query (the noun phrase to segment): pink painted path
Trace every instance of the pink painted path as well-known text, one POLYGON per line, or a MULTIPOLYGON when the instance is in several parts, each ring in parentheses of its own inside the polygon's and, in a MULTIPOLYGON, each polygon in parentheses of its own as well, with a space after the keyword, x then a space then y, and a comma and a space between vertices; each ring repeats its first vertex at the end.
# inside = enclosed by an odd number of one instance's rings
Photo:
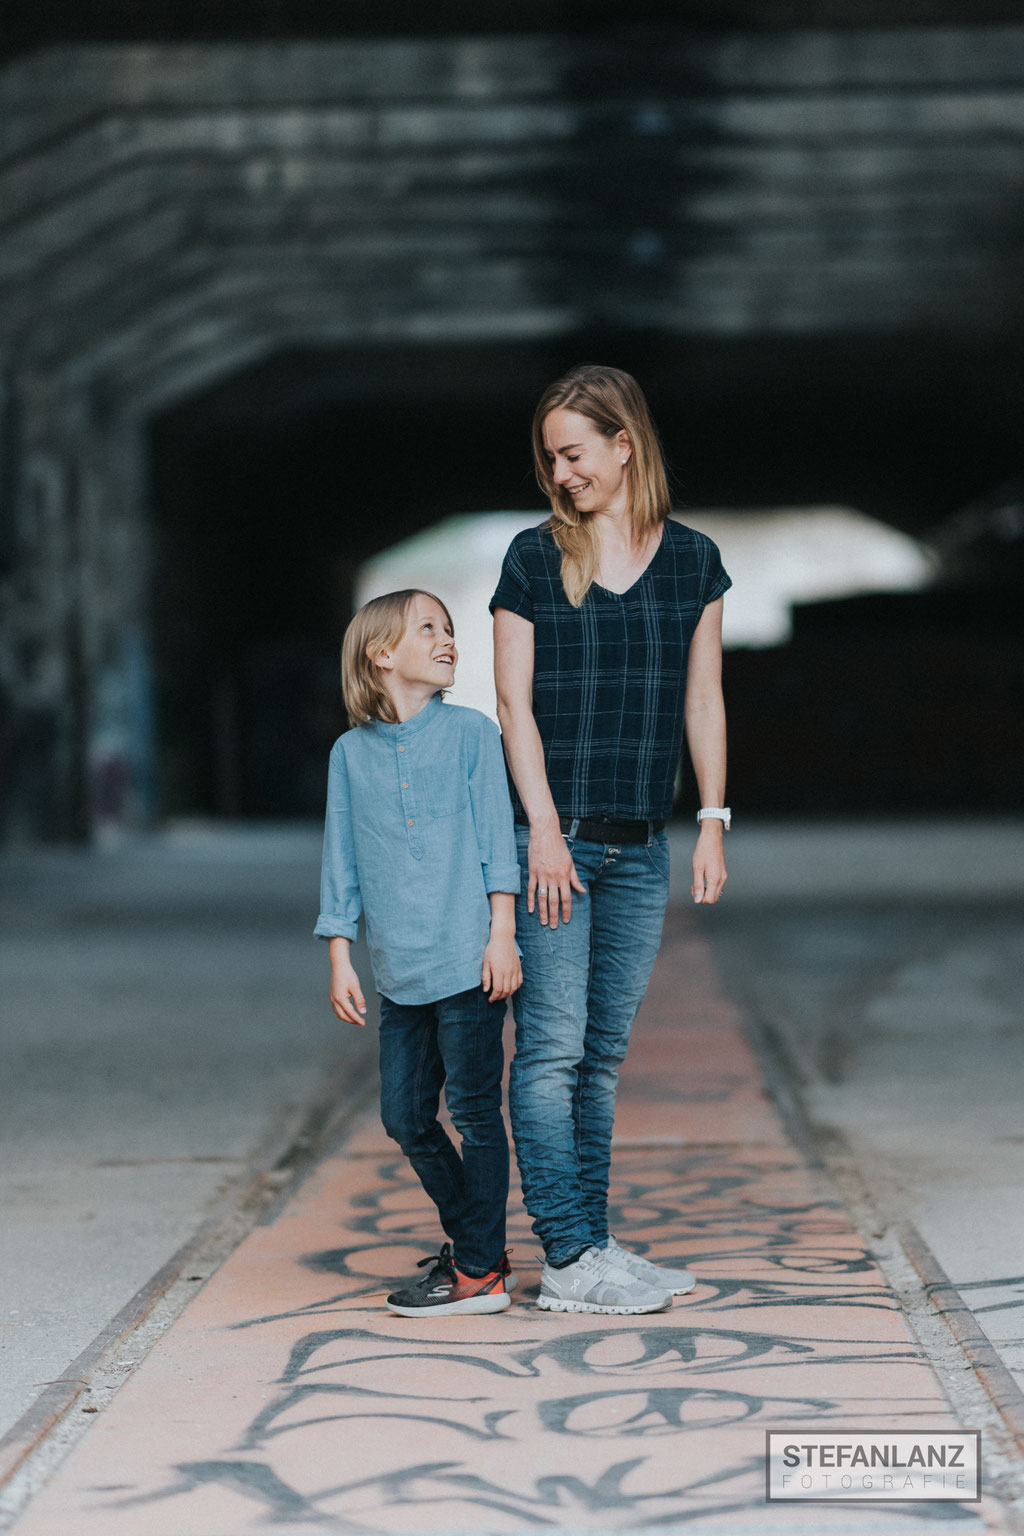
MULTIPOLYGON (((922 1505, 781 1506, 764 1502, 764 1442, 768 1428, 949 1428, 957 1422, 882 1278, 842 1210, 824 1198, 784 1132, 688 913, 673 913, 623 1077, 613 1172, 614 1225, 619 1237, 672 1264, 687 1263, 701 1278, 697 1290, 664 1314, 632 1318, 548 1314, 530 1305, 539 1278, 533 1241, 517 1194, 509 1210, 519 1288, 509 1311, 492 1317, 406 1320, 387 1313, 381 1297, 441 1240, 432 1210, 400 1155, 368 1113, 270 1221, 247 1238, 159 1343, 14 1527, 16 1536, 292 1536, 310 1533, 429 1533, 655 1531, 699 1536, 828 1532, 830 1536, 934 1536, 950 1530, 949 1510, 922 1505)), ((1003 1529, 993 1503, 959 1510, 958 1536, 1003 1529)))

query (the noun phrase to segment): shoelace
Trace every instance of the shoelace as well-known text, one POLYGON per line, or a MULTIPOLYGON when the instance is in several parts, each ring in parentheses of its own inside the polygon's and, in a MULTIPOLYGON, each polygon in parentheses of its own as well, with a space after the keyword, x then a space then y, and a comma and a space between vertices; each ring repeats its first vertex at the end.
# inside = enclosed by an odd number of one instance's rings
POLYGON ((430 1266, 441 1270, 453 1283, 458 1279, 452 1257, 450 1245, 445 1244, 437 1255, 427 1257, 417 1262, 417 1267, 423 1268, 430 1266))
MULTIPOLYGON (((605 1251, 595 1248, 584 1252, 594 1255, 588 1262, 587 1270, 600 1279, 613 1279, 617 1277, 621 1283, 622 1271, 616 1268, 606 1256, 605 1251)), ((535 1255, 542 1265, 546 1262, 545 1255, 543 1253, 535 1255)))
POLYGON ((588 1262, 588 1267, 599 1279, 613 1279, 618 1277, 621 1283, 621 1270, 618 1270, 606 1256, 605 1251, 594 1248, 593 1252, 594 1256, 588 1262))

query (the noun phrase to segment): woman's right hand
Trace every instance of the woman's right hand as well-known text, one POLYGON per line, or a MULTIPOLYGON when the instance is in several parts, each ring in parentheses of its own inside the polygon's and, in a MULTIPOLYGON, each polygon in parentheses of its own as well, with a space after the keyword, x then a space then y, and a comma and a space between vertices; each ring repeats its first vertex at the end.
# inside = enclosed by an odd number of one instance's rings
POLYGON ((541 925, 548 925, 553 929, 558 926, 560 904, 563 922, 569 923, 571 917, 573 889, 582 894, 586 891, 578 876, 569 849, 556 821, 542 827, 531 827, 528 852, 527 908, 531 915, 536 907, 541 925))

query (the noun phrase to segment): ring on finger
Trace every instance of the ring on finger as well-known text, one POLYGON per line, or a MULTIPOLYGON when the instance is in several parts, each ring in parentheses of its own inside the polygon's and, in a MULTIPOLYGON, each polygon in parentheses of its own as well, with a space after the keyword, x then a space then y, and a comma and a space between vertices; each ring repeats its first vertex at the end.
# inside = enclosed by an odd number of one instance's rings
POLYGON ((548 887, 538 887, 537 890, 538 895, 546 896, 548 893, 548 887))

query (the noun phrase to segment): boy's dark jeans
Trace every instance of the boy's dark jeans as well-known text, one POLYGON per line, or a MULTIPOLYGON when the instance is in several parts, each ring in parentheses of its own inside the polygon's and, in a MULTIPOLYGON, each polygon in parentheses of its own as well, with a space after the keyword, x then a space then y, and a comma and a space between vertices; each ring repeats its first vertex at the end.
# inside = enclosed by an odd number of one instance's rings
POLYGON ((382 1120, 387 1134, 399 1144, 437 1208, 443 1229, 452 1242, 456 1266, 467 1275, 480 1276, 497 1268, 505 1248, 505 1216, 509 1182, 508 1142, 501 1110, 501 1084, 504 1062, 502 1032, 506 1001, 490 1002, 481 986, 424 1005, 400 1005, 381 995, 380 1055, 382 1120), (442 1085, 449 1114, 462 1142, 461 1156, 436 1118, 442 1085))

